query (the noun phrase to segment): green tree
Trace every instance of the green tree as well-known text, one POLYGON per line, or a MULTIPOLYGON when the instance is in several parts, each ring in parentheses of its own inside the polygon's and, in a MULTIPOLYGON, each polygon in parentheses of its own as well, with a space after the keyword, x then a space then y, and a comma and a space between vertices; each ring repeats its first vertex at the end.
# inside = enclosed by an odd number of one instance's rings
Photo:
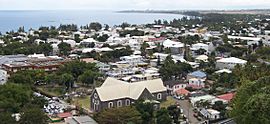
POLYGON ((44 114, 46 113, 42 112, 40 108, 33 106, 26 108, 21 112, 21 117, 19 123, 20 124, 47 124, 48 122, 48 117, 44 114))
POLYGON ((10 78, 8 82, 16 83, 17 84, 32 85, 34 84, 34 81, 32 77, 28 74, 26 74, 22 72, 18 72, 10 76, 10 78))
POLYGON ((80 39, 80 35, 79 34, 75 34, 74 37, 74 41, 75 39, 76 43, 81 43, 79 42, 83 40, 80 39))
POLYGON ((62 42, 59 44, 58 45, 59 50, 62 55, 68 55, 68 54, 71 50, 71 45, 67 43, 63 42, 62 42))
POLYGON ((16 124, 19 122, 16 122, 15 118, 12 117, 12 113, 6 112, 1 112, 0 117, 1 124, 16 124))
POLYGON ((270 105, 270 97, 269 93, 270 89, 270 77, 265 77, 261 78, 256 81, 244 81, 246 82, 239 88, 235 97, 232 104, 233 109, 230 114, 236 121, 238 123, 252 124, 257 123, 262 124, 266 123, 270 123, 270 117, 269 113, 270 109, 269 103, 270 105))
POLYGON ((207 51, 205 49, 201 49, 201 48, 197 50, 194 52, 198 55, 202 55, 206 53, 207 51))
POLYGON ((51 54, 53 50, 52 46, 50 45, 52 44, 46 43, 42 43, 38 46, 37 50, 38 48, 38 53, 42 53, 46 55, 47 56, 51 54))
POLYGON ((136 109, 141 113, 142 123, 143 124, 151 124, 155 122, 153 122, 154 120, 154 104, 150 103, 144 103, 144 100, 138 100, 135 104, 136 109))
POLYGON ((146 42, 142 42, 144 43, 142 44, 140 49, 141 53, 142 56, 146 56, 147 53, 146 48, 149 47, 149 43, 148 45, 146 42))
POLYGON ((60 78, 62 85, 63 83, 66 87, 66 90, 68 90, 73 87, 74 81, 74 79, 72 75, 67 73, 61 75, 61 80, 60 78))
POLYGON ((93 30, 98 31, 102 29, 102 25, 100 23, 96 22, 92 22, 91 24, 90 22, 89 28, 93 30))
POLYGON ((106 42, 109 37, 107 34, 104 34, 104 35, 97 37, 97 41, 102 42, 106 42))
POLYGON ((97 68, 95 63, 89 63, 78 61, 73 61, 66 63, 61 67, 60 68, 58 71, 58 74, 62 74, 67 73, 72 74, 72 75, 75 79, 76 80, 77 80, 79 76, 83 74, 85 71, 89 70, 93 72, 98 72, 98 68, 97 68))
POLYGON ((169 113, 169 114, 172 118, 174 123, 178 124, 179 122, 180 124, 179 120, 181 112, 180 108, 178 106, 174 105, 170 106, 167 108, 167 109, 169 113))
POLYGON ((112 108, 104 110, 94 115, 95 120, 100 124, 129 124, 127 123, 134 124, 140 124, 142 121, 140 114, 136 108, 131 106, 127 106, 129 107, 112 108))
POLYGON ((167 109, 161 108, 163 109, 158 110, 156 114, 157 122, 155 123, 160 124, 171 124, 172 120, 170 117, 169 112, 167 109))
POLYGON ((90 70, 88 70, 86 71, 81 75, 80 74, 79 79, 83 84, 90 85, 94 85, 96 77, 97 78, 99 74, 98 72, 94 72, 90 70))
POLYGON ((1 97, 0 106, 1 110, 5 111, 6 112, 17 113, 24 105, 28 104, 31 100, 32 91, 31 90, 29 87, 19 84, 8 83, 4 85, 1 85, 0 88, 0 99, 1 97))

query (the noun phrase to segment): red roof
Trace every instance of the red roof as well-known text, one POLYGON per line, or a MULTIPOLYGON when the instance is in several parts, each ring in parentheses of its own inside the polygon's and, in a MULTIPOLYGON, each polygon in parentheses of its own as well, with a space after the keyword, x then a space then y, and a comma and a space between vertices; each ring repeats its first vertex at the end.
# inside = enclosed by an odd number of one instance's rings
POLYGON ((188 95, 189 93, 189 91, 183 88, 179 89, 175 91, 178 95, 188 95))
POLYGON ((151 41, 158 41, 165 40, 165 37, 161 37, 159 38, 148 38, 150 42, 151 41))
POLYGON ((235 94, 236 93, 228 93, 226 94, 225 94, 217 96, 217 98, 223 99, 224 100, 231 101, 235 94))
POLYGON ((64 112, 66 113, 60 113, 56 115, 60 118, 64 118, 71 117, 73 115, 69 112, 64 112))

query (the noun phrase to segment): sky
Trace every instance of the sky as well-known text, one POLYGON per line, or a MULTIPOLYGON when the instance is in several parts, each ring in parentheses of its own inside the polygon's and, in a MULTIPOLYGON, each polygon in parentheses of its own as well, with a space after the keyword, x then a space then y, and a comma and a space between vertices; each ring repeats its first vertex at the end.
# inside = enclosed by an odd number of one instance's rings
POLYGON ((270 9, 270 0, 0 0, 0 10, 67 10, 78 9, 101 10, 144 10, 148 9, 155 10, 203 10, 220 9, 218 10, 229 9, 270 9))

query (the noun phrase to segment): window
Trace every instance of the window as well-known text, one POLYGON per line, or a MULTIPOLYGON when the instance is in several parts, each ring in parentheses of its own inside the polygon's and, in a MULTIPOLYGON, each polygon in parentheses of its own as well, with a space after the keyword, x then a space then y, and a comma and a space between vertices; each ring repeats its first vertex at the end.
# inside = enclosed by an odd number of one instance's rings
POLYGON ((126 101, 126 106, 129 106, 130 104, 130 100, 128 98, 126 101))
POLYGON ((108 104, 108 108, 112 108, 113 106, 113 102, 109 102, 108 104))
POLYGON ((157 98, 158 100, 162 99, 162 94, 160 93, 157 94, 157 98))
POLYGON ((94 96, 94 98, 98 98, 97 93, 95 93, 94 96))
POLYGON ((122 101, 120 100, 118 101, 117 102, 117 107, 121 107, 122 105, 122 101))

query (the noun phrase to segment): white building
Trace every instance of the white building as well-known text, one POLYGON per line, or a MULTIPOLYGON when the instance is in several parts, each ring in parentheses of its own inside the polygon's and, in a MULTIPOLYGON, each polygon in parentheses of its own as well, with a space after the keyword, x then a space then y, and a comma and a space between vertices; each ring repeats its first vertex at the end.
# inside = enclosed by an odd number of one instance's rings
POLYGON ((244 65, 248 62, 246 60, 238 59, 240 58, 231 57, 229 58, 223 58, 218 60, 217 59, 216 68, 221 69, 232 69, 237 65, 244 65))
POLYGON ((191 48, 190 48, 194 54, 195 52, 196 51, 200 49, 202 49, 206 51, 207 54, 209 51, 209 46, 207 44, 201 43, 196 43, 198 44, 193 44, 191 48))
POLYGON ((207 62, 208 62, 208 56, 206 55, 200 55, 196 57, 195 60, 197 62, 202 62, 200 61, 207 62))
POLYGON ((132 50, 140 50, 141 46, 141 44, 138 40, 134 39, 130 39, 127 43, 127 45, 131 47, 132 50))
POLYGON ((93 43, 97 43, 99 41, 97 41, 92 38, 88 38, 83 40, 80 42, 80 45, 85 45, 85 46, 89 45, 93 43))
POLYGON ((201 88, 205 87, 205 85, 204 80, 196 78, 192 78, 188 80, 189 82, 189 86, 196 88, 201 88))
POLYGON ((163 44, 164 48, 170 48, 172 54, 183 54, 184 52, 184 44, 183 43, 174 41, 168 39, 164 41, 163 44))
POLYGON ((143 61, 143 57, 139 55, 131 55, 129 56, 124 56, 119 58, 121 59, 119 60, 124 61, 130 64, 135 65, 143 61))
POLYGON ((70 44, 70 45, 73 49, 76 45, 76 41, 72 40, 63 40, 64 43, 70 44))
POLYGON ((255 37, 248 37, 234 36, 228 36, 228 39, 239 39, 245 41, 247 41, 247 45, 258 44, 260 43, 258 42, 262 39, 261 38, 255 37))
POLYGON ((205 108, 201 109, 200 114, 201 114, 207 119, 211 120, 215 120, 220 118, 220 112, 216 110, 212 109, 203 109, 205 108))

